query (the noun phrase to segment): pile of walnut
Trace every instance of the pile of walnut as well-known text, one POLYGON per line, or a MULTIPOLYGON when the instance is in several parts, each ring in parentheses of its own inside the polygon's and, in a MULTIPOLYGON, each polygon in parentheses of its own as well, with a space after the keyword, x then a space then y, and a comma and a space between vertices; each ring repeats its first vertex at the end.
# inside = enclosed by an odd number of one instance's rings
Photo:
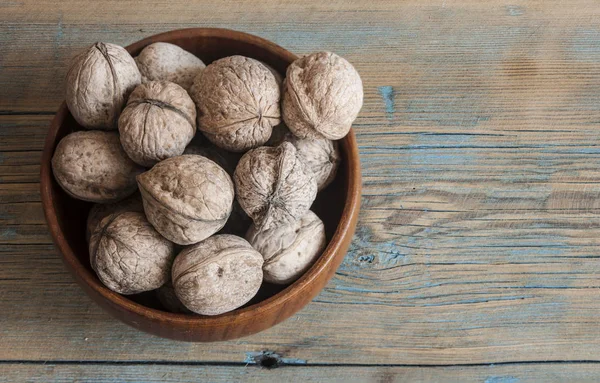
POLYGON ((334 179, 341 158, 336 141, 348 133, 362 105, 363 93, 361 78, 351 64, 333 53, 321 52, 300 58, 288 67, 285 80, 270 67, 254 59, 240 56, 225 57, 206 66, 199 58, 175 45, 160 42, 148 46, 134 59, 123 47, 97 42, 75 58, 67 76, 66 102, 73 117, 84 129, 69 134, 59 142, 52 160, 54 176, 62 188, 72 197, 96 203, 90 212, 87 223, 90 263, 101 281, 110 289, 121 294, 133 294, 154 290, 163 306, 172 311, 216 315, 238 308, 253 298, 263 282, 286 285, 297 279, 309 268, 326 246, 324 223, 310 208, 318 193, 334 179))

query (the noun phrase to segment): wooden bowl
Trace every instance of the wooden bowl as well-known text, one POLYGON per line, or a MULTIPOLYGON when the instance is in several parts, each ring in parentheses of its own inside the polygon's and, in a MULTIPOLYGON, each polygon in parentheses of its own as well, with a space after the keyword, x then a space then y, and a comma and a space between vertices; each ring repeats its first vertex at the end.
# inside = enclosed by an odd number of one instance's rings
MULTIPOLYGON (((90 297, 113 316, 131 326, 163 337, 187 341, 221 341, 249 335, 266 329, 288 318, 312 300, 331 278, 344 257, 353 236, 359 211, 361 186, 359 154, 353 131, 340 142, 342 161, 336 180, 320 194, 312 209, 324 220, 329 244, 318 260, 300 279, 288 286, 263 285, 256 298, 243 307, 218 316, 203 316, 171 313, 163 310, 152 294, 148 293, 131 296, 124 296, 111 291, 102 284, 90 266, 85 234, 86 218, 91 204, 71 198, 56 183, 52 174, 51 159, 57 144, 68 133, 80 129, 63 102, 52 122, 47 135, 41 165, 41 195, 44 212, 51 234, 67 268, 90 297)), ((244 33, 223 29, 197 28, 172 31, 150 37, 128 46, 127 50, 135 57, 148 44, 161 41, 176 44, 200 57, 207 64, 219 58, 234 55, 243 55, 263 61, 285 76, 286 67, 298 57, 277 45, 261 38, 244 33)))

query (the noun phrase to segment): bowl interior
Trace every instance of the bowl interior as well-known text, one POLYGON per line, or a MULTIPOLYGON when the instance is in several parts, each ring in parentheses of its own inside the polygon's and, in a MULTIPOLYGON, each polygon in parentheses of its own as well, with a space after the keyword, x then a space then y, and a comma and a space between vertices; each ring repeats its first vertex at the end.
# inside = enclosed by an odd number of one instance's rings
MULTIPOLYGON (((286 68, 297 57, 273 44, 271 48, 264 40, 253 42, 254 36, 242 34, 244 38, 238 38, 235 34, 229 37, 208 31, 204 33, 186 34, 184 30, 179 33, 171 33, 150 37, 126 48, 134 57, 148 44, 159 41, 173 43, 194 54, 208 64, 217 59, 233 55, 242 55, 263 61, 275 69, 284 77, 286 68)), ((98 279, 90 266, 88 249, 85 237, 86 219, 92 204, 72 198, 63 191, 52 176, 50 190, 53 209, 56 215, 60 233, 71 248, 73 253, 89 275, 88 282, 98 285, 94 288, 107 290, 98 279)), ((349 149, 350 145, 347 138, 340 142, 342 161, 334 182, 320 193, 313 205, 312 210, 324 221, 328 243, 332 238, 340 221, 348 195, 349 149)), ((82 129, 73 118, 63 104, 57 116, 59 124, 52 143, 52 152, 62 137, 72 132, 82 129)), ((259 292, 245 307, 256 307, 270 298, 285 293, 303 278, 287 286, 275 285, 264 283, 259 292)), ((153 292, 122 297, 133 305, 140 304, 148 308, 163 311, 153 292)), ((113 295, 108 290, 107 295, 113 295)), ((221 316, 232 315, 228 313, 221 316)))

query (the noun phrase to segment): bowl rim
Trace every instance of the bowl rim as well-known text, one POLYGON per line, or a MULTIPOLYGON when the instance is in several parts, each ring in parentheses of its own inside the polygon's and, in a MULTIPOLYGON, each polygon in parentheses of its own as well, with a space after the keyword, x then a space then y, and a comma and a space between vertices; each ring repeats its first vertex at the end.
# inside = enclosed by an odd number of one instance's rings
MULTIPOLYGON (((217 324, 222 325, 252 321, 257 313, 274 310, 308 290, 317 276, 327 272, 343 245, 343 239, 349 235, 353 235, 360 206, 361 190, 361 176, 357 142, 352 128, 346 138, 344 147, 348 160, 355 157, 356 161, 344 161, 347 172, 347 191, 341 216, 334 233, 320 257, 300 278, 273 296, 249 306, 214 316, 207 316, 173 313, 145 306, 111 290, 104 286, 93 273, 81 263, 61 230, 52 193, 52 176, 51 161, 57 142, 57 133, 62 123, 69 113, 66 103, 63 101, 53 119, 47 132, 42 156, 40 174, 40 189, 42 205, 46 221, 54 243, 58 249, 63 260, 71 269, 72 273, 82 282, 111 304, 116 305, 128 312, 152 320, 167 321, 181 326, 204 327, 212 327, 217 324)), ((263 38, 243 32, 220 28, 185 28, 152 35, 125 47, 131 54, 149 44, 167 39, 188 38, 193 34, 192 38, 225 38, 243 41, 247 43, 258 45, 289 61, 293 61, 299 57, 280 46, 263 38)))

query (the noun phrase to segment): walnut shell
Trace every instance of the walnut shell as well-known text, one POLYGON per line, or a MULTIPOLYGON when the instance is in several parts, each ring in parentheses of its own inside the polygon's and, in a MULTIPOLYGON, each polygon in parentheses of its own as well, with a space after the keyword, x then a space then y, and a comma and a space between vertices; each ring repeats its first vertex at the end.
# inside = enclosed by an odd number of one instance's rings
MULTIPOLYGON (((208 146, 204 146, 196 144, 190 144, 183 153, 201 155, 215 162, 220 166, 232 177, 239 159, 239 154, 227 151, 212 145, 208 146)), ((252 222, 250 218, 243 210, 236 199, 234 199, 231 213, 225 225, 219 232, 219 234, 230 234, 243 236, 252 222)))
POLYGON ((295 146, 297 153, 308 167, 313 173, 316 179, 319 192, 330 184, 335 178, 339 164, 341 160, 338 143, 334 141, 325 138, 305 139, 301 139, 292 134, 289 134, 284 137, 284 140, 291 143, 295 146))
POLYGON ((91 265, 101 281, 110 289, 121 294, 134 294, 159 288, 169 280, 171 264, 175 256, 174 245, 158 233, 146 219, 143 213, 135 212, 122 212, 106 216, 95 229, 91 235, 89 247, 91 265))
POLYGON ((283 224, 289 224, 302 218, 309 209, 316 197, 317 191, 317 185, 314 176, 297 155, 295 147, 290 142, 284 142, 276 147, 262 147, 251 150, 242 157, 235 170, 234 177, 238 201, 243 209, 253 220, 259 230, 267 230, 283 224))
POLYGON ((280 89, 273 74, 262 64, 256 60, 241 56, 231 56, 213 62, 196 78, 190 92, 198 108, 198 127, 209 140, 218 146, 231 151, 240 152, 262 145, 270 138, 272 127, 280 123, 280 89))
POLYGON ((363 100, 363 90, 361 78, 353 66, 347 61, 334 53, 326 52, 318 52, 296 60, 288 67, 283 102, 283 118, 290 130, 297 136, 301 138, 326 138, 334 140, 341 139, 348 133, 362 106, 363 100))
POLYGON ((212 161, 202 156, 196 155, 184 155, 170 158, 159 163, 150 170, 137 177, 143 200, 144 210, 149 220, 158 232, 173 242, 182 245, 189 245, 203 240, 220 230, 225 224, 231 212, 234 195, 233 184, 230 177, 222 168, 212 161))
POLYGON ((264 65, 273 75, 279 87, 282 89, 283 83, 283 78, 281 74, 271 66, 266 63, 262 61, 259 62, 264 65))
POLYGON ((204 315, 218 315, 236 309, 251 300, 257 293, 261 285, 263 277, 262 269, 263 258, 245 239, 231 235, 217 235, 197 244, 186 248, 176 257, 172 269, 172 279, 176 294, 182 303, 193 312, 204 315))
POLYGON ((254 225, 250 227, 246 237, 252 246, 262 255, 264 260, 263 271, 265 281, 276 284, 288 284, 299 278, 316 260, 326 246, 326 238, 324 224, 316 214, 309 210, 300 220, 293 223, 280 226, 270 230, 258 230, 254 225))
POLYGON ((131 95, 118 121, 121 144, 131 159, 143 166, 150 167, 158 162, 171 157, 181 155, 196 133, 196 112, 195 105, 185 90, 177 84, 165 81, 152 81, 138 86, 131 95))
POLYGON ((55 178, 61 187, 72 197, 87 201, 101 203, 116 202, 134 193, 137 188, 135 176, 145 170, 133 162, 127 155, 121 146, 118 135, 114 132, 94 131, 78 131, 65 136, 58 144, 52 159, 52 167, 55 178))
POLYGON ((96 204, 93 206, 88 214, 86 225, 86 240, 89 244, 89 239, 96 226, 106 217, 112 214, 129 211, 136 212, 143 212, 143 206, 141 196, 136 193, 134 195, 116 203, 104 204, 96 204))
POLYGON ((86 51, 75 57, 66 77, 66 103, 71 113, 77 122, 85 128, 109 130, 117 128, 117 120, 129 95, 141 81, 141 76, 134 60, 125 49, 117 45, 98 42, 89 47, 86 51))
POLYGON ((174 44, 159 42, 146 46, 135 59, 141 75, 142 83, 154 81, 169 81, 177 84, 187 90, 191 87, 194 77, 207 66, 198 57, 174 44))
POLYGON ((176 295, 175 290, 170 280, 155 291, 156 296, 158 300, 165 309, 170 312, 175 313, 184 313, 188 314, 192 312, 184 306, 176 295))

